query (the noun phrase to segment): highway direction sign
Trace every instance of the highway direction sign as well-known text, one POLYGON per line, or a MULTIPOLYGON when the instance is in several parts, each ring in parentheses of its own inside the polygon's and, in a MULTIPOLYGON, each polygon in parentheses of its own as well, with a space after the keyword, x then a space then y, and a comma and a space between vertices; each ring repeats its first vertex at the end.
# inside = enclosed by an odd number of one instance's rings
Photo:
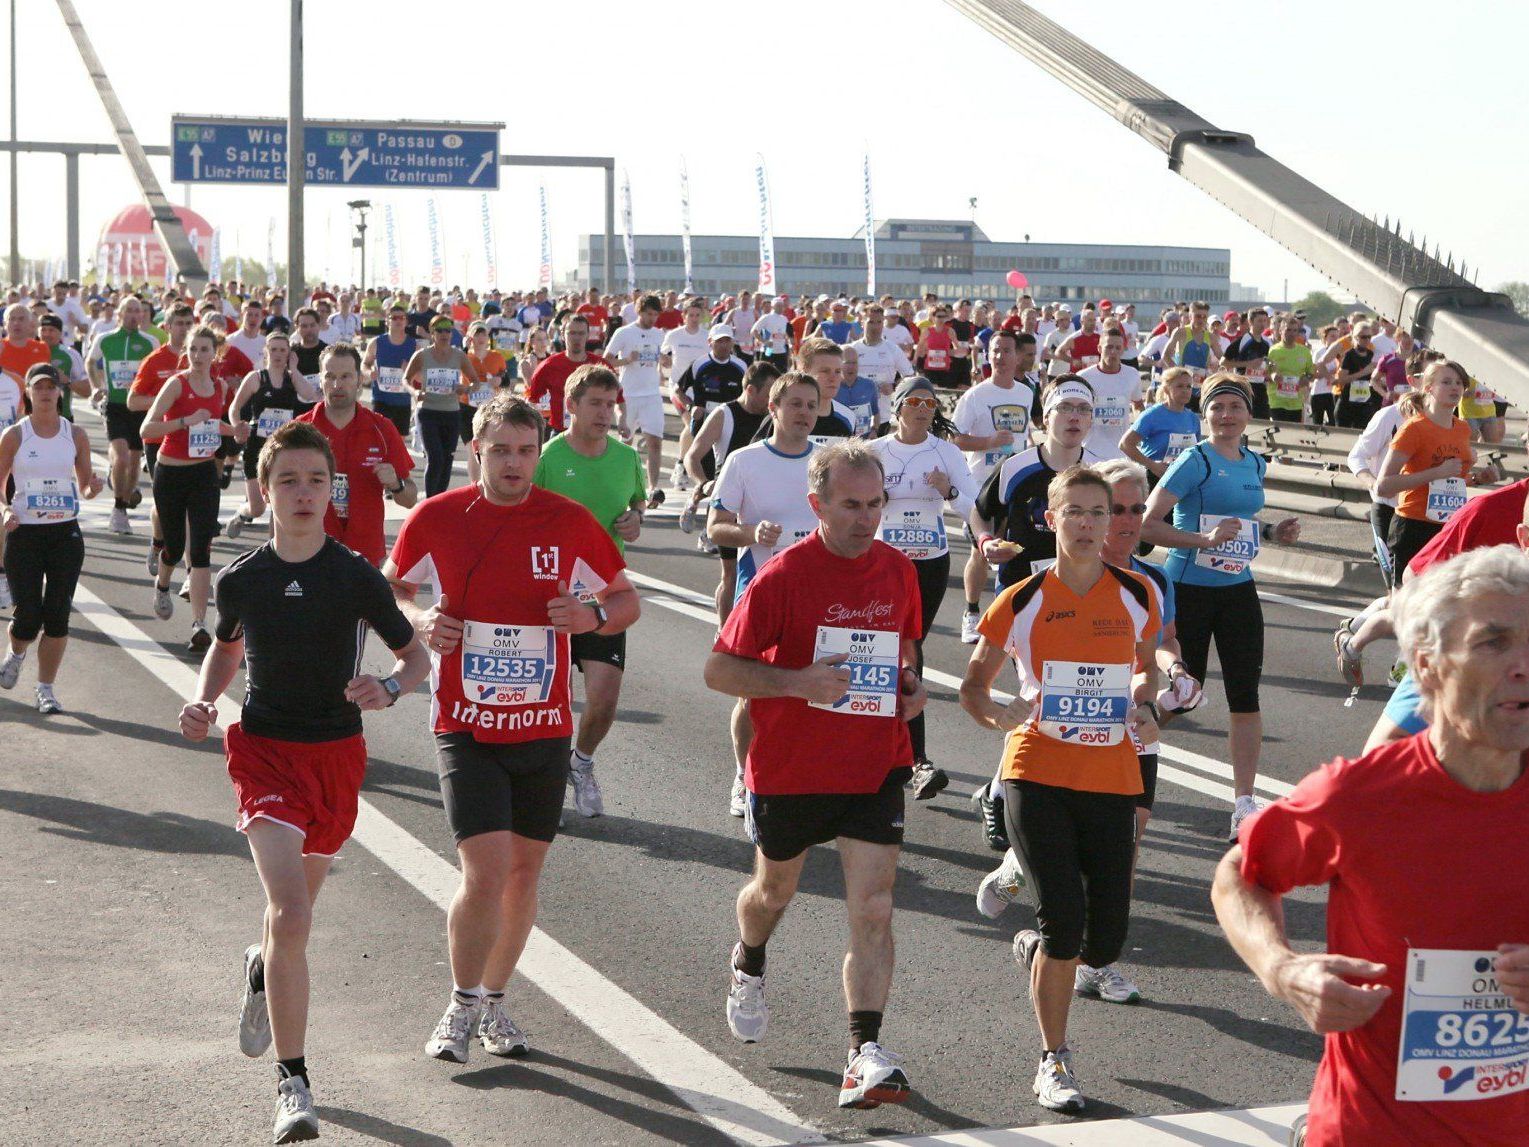
MULTIPOLYGON (((499 124, 337 121, 305 122, 306 180, 311 186, 496 190, 499 184, 499 124)), ((172 118, 172 181, 185 183, 282 184, 286 182, 286 120, 176 116, 172 118)))

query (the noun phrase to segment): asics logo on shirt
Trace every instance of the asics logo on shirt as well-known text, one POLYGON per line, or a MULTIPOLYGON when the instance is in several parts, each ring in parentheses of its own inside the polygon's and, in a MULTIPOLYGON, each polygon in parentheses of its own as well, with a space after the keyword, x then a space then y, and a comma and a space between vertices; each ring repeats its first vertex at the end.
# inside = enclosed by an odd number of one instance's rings
POLYGON ((1044 622, 1050 622, 1054 620, 1061 620, 1076 617, 1076 610, 1052 610, 1047 613, 1043 619, 1044 622))

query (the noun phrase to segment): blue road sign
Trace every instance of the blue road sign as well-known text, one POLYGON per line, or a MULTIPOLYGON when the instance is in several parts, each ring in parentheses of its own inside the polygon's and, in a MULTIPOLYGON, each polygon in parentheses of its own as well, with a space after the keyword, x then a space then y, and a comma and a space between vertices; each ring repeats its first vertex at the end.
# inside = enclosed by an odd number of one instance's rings
MULTIPOLYGON (((384 123, 352 121, 305 121, 306 180, 312 186, 496 190, 499 183, 499 124, 384 123)), ((185 183, 280 184, 286 183, 286 120, 177 116, 172 119, 172 181, 185 183)))

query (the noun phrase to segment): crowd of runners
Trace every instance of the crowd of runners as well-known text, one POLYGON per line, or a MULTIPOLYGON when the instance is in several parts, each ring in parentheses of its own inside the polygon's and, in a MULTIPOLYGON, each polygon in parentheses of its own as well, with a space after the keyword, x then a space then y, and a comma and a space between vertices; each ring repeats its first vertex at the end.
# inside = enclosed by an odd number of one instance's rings
POLYGON ((354 826, 367 760, 362 717, 427 684, 443 806, 463 871, 447 920, 451 991, 424 1054, 466 1064, 473 1042, 497 1057, 530 1052, 507 996, 570 787, 576 816, 603 814, 595 756, 615 725, 631 629, 642 613, 626 560, 648 513, 674 498, 680 529, 717 560, 715 645, 699 674, 726 698, 736 766, 726 800, 756 850, 718 1000, 733 1036, 752 1044, 768 1034, 767 952, 813 845, 838 844, 849 936, 843 979, 849 1036, 838 1105, 862 1109, 909 1099, 916 1069, 882 1042, 893 973, 894 889, 907 800, 934 800, 951 784, 924 720, 923 647, 947 591, 961 593, 961 640, 972 646, 960 707, 993 737, 992 779, 969 794, 982 813, 980 848, 1003 854, 974 892, 985 917, 1028 898, 1035 918, 1012 942, 1034 1006, 1035 1033, 1023 1040, 1038 1104, 1062 1113, 1086 1108, 1066 1028, 1075 996, 1125 1005, 1145 995, 1121 963, 1137 860, 1156 794, 1159 730, 1201 704, 1215 647, 1234 785, 1226 858, 1205 880, 1228 938, 1262 983, 1328 1038, 1302 1135, 1312 1144, 1529 1142, 1529 874, 1520 843, 1529 819, 1529 530, 1526 480, 1470 496, 1502 478, 1488 452, 1504 440, 1506 404, 1462 367, 1367 313, 1313 329, 1302 313, 1226 312, 1194 300, 1139 319, 1131 305, 917 299, 697 297, 318 288, 300 300, 264 288, 94 289, 64 282, 8 294, 0 356, 0 607, 11 614, 0 688, 16 688, 36 643, 35 704, 54 715, 76 584, 89 559, 80 501, 110 497, 109 532, 144 540, 144 614, 168 624, 184 598, 202 673, 178 720, 187 739, 214 733, 220 700, 244 669, 242 717, 222 730, 238 813, 267 901, 261 937, 242 954, 241 1050, 277 1059, 276 1143, 318 1135, 306 1053, 309 926, 324 875, 354 826), (1297 543, 1302 524, 1267 507, 1265 457, 1248 446, 1253 419, 1357 428, 1349 469, 1372 490, 1373 545, 1388 591, 1333 635, 1339 674, 1357 687, 1368 643, 1393 636, 1405 671, 1367 746, 1346 745, 1268 809, 1254 794, 1264 736, 1259 700, 1265 635, 1255 571, 1261 546, 1297 543), (1330 884, 1327 953, 1295 954, 1286 939, 1279 898, 1296 886, 1330 884), (358 673, 368 629, 392 652, 385 676, 358 673), (269 531, 213 577, 213 544, 269 531), (662 448, 677 415, 678 460, 666 466, 662 448), (574 722, 572 667, 579 668, 585 704, 574 722), (997 692, 1005 665, 1015 668, 1017 695, 997 692))

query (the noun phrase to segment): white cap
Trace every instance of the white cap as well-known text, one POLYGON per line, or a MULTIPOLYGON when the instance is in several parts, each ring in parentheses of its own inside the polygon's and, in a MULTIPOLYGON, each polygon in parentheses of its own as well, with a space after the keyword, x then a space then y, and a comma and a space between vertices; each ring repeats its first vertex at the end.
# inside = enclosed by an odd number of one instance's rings
POLYGON ((730 325, 723 323, 713 325, 709 330, 708 335, 708 341, 712 342, 722 338, 735 339, 735 334, 733 329, 730 325))

